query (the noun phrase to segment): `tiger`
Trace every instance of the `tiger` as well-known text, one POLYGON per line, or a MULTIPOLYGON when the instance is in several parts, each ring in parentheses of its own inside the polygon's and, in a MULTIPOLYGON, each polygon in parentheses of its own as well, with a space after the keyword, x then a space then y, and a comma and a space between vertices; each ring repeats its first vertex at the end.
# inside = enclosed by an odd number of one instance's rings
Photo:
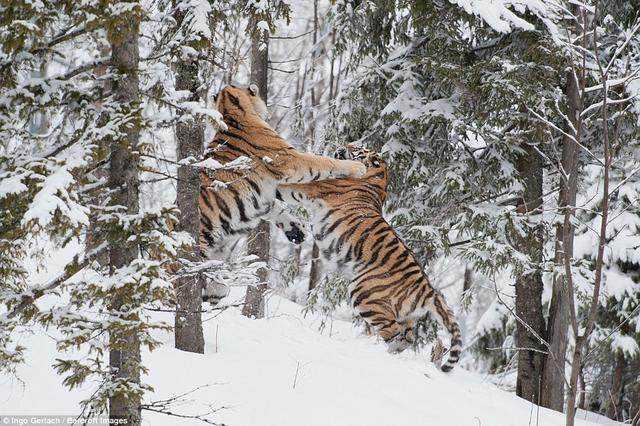
MULTIPOLYGON (((216 108, 221 115, 227 129, 219 129, 205 151, 204 164, 209 159, 215 160, 216 164, 226 165, 243 157, 251 160, 250 168, 230 169, 226 168, 204 169, 201 173, 201 185, 199 197, 200 223, 199 245, 209 258, 225 258, 237 245, 239 237, 256 227, 262 219, 274 222, 293 243, 301 243, 304 239, 304 226, 281 205, 277 205, 275 197, 276 187, 284 183, 303 183, 321 179, 363 176, 367 169, 361 162, 331 158, 298 151, 281 137, 266 123, 267 111, 266 105, 260 96, 257 85, 252 84, 247 87, 226 86, 215 97, 216 108)), ((203 300, 215 300, 220 293, 220 285, 207 284, 203 290, 203 300)))
POLYGON ((460 328, 452 312, 441 293, 433 287, 413 253, 382 216, 382 208, 387 195, 388 168, 386 162, 376 153, 350 144, 336 152, 336 158, 361 160, 367 167, 367 173, 361 178, 350 177, 303 184, 285 184, 278 187, 276 197, 284 202, 305 207, 311 217, 311 224, 322 262, 333 266, 349 280, 349 298, 354 309, 370 328, 376 331, 387 344, 389 352, 396 353, 404 350, 416 339, 413 331, 416 321, 430 314, 443 325, 451 335, 450 349, 447 360, 441 366, 442 371, 449 372, 458 361, 462 348, 460 328))

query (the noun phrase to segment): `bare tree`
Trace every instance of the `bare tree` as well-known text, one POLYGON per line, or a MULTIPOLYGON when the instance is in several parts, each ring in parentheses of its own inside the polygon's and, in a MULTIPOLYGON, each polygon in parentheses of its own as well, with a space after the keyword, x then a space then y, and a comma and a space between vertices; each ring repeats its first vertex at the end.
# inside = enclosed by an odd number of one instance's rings
MULTIPOLYGON (((191 352, 204 353, 204 343, 201 314, 202 306, 202 278, 198 275, 184 275, 176 280, 175 348, 191 352)), ((177 204, 180 209, 179 222, 181 230, 189 233, 196 243, 192 251, 186 254, 187 260, 198 261, 202 256, 198 242, 200 225, 198 200, 200 191, 200 180, 198 171, 195 167, 182 166, 178 168, 177 191, 177 204)), ((203 150, 204 136, 204 125, 192 118, 188 120, 181 120, 176 126, 175 133, 177 141, 177 161, 190 157, 197 158, 201 156, 203 150)), ((183 56, 176 65, 176 80, 175 85, 177 90, 186 90, 190 92, 189 101, 196 101, 200 98, 198 92, 199 86, 198 73, 199 69, 197 59, 183 56)), ((175 17, 179 26, 183 23, 185 16, 185 11, 178 8, 175 17)))
MULTIPOLYGON (((138 71, 139 59, 139 33, 140 21, 139 10, 135 7, 129 12, 120 14, 108 28, 107 36, 111 47, 111 64, 121 74, 113 82, 112 91, 122 110, 122 114, 131 118, 139 117, 139 107, 140 97, 138 71)), ((139 188, 137 146, 139 142, 139 120, 125 120, 119 129, 119 134, 111 142, 110 153, 109 187, 111 191, 111 205, 124 207, 126 214, 136 214, 139 210, 139 188)), ((140 383, 140 337, 134 332, 123 330, 111 332, 109 339, 109 366, 114 376, 130 383, 140 383)), ((141 420, 140 413, 140 394, 115 390, 109 398, 109 416, 111 421, 118 422, 125 421, 127 425, 139 425, 141 420)), ((138 257, 139 251, 135 244, 111 244, 109 251, 109 265, 112 272, 130 264, 138 257)), ((114 289, 110 309, 117 315, 122 315, 121 310, 127 297, 125 288, 114 289)))
MULTIPOLYGON (((563 265, 565 255, 573 259, 573 250, 575 230, 571 220, 576 200, 578 184, 579 166, 578 145, 582 135, 582 123, 581 114, 584 106, 585 68, 578 70, 572 66, 566 74, 567 81, 565 91, 567 102, 567 115, 569 122, 565 123, 565 134, 562 139, 562 152, 560 176, 560 189, 558 207, 564 218, 563 222, 556 225, 556 235, 554 265, 563 265)), ((564 407, 564 380, 558 380, 558 377, 564 377, 569 321, 569 305, 567 285, 567 277, 563 274, 556 274, 553 279, 552 296, 550 303, 546 337, 549 344, 549 354, 545 355, 541 391, 540 405, 562 412, 564 407)), ((577 14, 577 6, 573 6, 573 12, 577 14)), ((583 48, 587 38, 582 37, 583 48)))
MULTIPOLYGON (((315 146, 318 108, 320 98, 320 94, 315 80, 316 76, 316 63, 318 59, 317 49, 319 24, 318 21, 318 1, 314 0, 313 5, 313 46, 311 58, 311 118, 309 128, 309 146, 311 150, 315 146)), ((319 258, 319 247, 315 241, 312 248, 310 272, 309 276, 308 293, 317 287, 321 278, 321 262, 319 258)), ((331 65, 331 81, 333 78, 333 62, 331 65)))
MULTIPOLYGON (((609 216, 610 174, 612 157, 608 108, 609 90, 610 92, 608 77, 609 66, 604 69, 601 63, 598 50, 597 29, 593 30, 593 51, 599 73, 602 97, 599 103, 601 113, 603 153, 604 161, 602 165, 603 169, 603 184, 601 221, 598 242, 598 247, 595 265, 595 278, 592 293, 592 300, 588 306, 586 321, 581 328, 577 315, 575 303, 575 293, 573 283, 571 279, 571 259, 565 252, 565 268, 567 276, 570 280, 569 287, 569 303, 571 323, 575 340, 571 364, 571 370, 567 402, 566 421, 566 426, 573 426, 575 422, 576 402, 579 376, 588 341, 594 328, 600 299, 600 293, 604 263, 604 250, 607 243, 607 223, 609 216), (580 329, 584 330, 581 335, 580 329)), ((586 17, 582 19, 584 27, 586 27, 586 17)), ((597 17, 597 6, 593 13, 597 17)), ((582 10, 582 17, 586 16, 586 12, 582 10)), ((586 55, 585 50, 581 55, 586 55)))

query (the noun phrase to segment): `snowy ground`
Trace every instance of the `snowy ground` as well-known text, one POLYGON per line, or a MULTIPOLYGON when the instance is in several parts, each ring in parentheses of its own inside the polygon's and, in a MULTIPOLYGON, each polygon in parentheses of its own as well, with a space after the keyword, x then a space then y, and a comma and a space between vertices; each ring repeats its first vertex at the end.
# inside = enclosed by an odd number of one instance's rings
MULTIPOLYGON (((144 362, 151 371, 147 379, 155 389, 149 400, 164 399, 209 384, 187 397, 188 402, 173 408, 178 413, 199 413, 207 411, 207 407, 225 407, 216 413, 216 420, 231 426, 410 426, 420 425, 447 426, 561 426, 565 419, 559 413, 537 408, 490 383, 486 377, 457 368, 450 374, 442 373, 426 361, 428 355, 412 353, 391 356, 375 338, 361 335, 349 322, 335 320, 319 332, 319 318, 304 317, 299 306, 283 298, 272 296, 269 301, 268 319, 252 320, 243 317, 235 307, 206 319, 205 332, 207 342, 205 355, 189 354, 173 349, 171 335, 162 336, 168 344, 152 353, 144 353, 144 362)), ((91 389, 83 389, 70 392, 61 386, 61 380, 49 366, 56 355, 54 339, 43 332, 24 341, 30 348, 30 364, 20 368, 19 375, 24 382, 6 378, 0 379, 0 414, 78 414, 78 400, 86 396, 91 389)), ((144 423, 150 425, 191 425, 200 422, 144 412, 144 423)), ((577 425, 584 426, 597 424, 578 420, 577 425)))

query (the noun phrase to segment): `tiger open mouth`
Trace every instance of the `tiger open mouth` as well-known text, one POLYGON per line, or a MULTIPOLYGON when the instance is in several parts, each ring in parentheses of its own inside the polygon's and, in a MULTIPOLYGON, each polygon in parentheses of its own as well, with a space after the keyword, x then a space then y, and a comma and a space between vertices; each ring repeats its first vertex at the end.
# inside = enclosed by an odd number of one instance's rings
POLYGON ((379 167, 383 162, 379 154, 372 150, 357 145, 353 143, 351 143, 344 146, 338 147, 334 153, 334 158, 342 160, 347 160, 360 161, 368 167, 379 167))

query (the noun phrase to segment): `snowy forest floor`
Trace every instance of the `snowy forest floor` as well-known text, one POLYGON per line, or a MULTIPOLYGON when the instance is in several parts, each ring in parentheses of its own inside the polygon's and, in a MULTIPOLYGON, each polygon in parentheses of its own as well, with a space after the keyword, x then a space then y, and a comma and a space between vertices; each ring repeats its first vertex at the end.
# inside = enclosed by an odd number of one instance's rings
MULTIPOLYGON (((216 421, 231 426, 413 426, 417 425, 450 426, 562 426, 565 422, 562 414, 537 407, 494 385, 487 376, 469 372, 459 367, 445 375, 428 361, 428 353, 416 353, 410 350, 400 355, 387 354, 384 345, 373 337, 365 336, 349 322, 334 319, 320 332, 320 317, 313 315, 304 315, 300 306, 273 294, 269 299, 267 319, 254 320, 243 317, 237 307, 205 316, 206 355, 190 354, 173 349, 173 337, 167 334, 160 337, 166 344, 152 353, 143 352, 143 364, 149 368, 147 380, 156 390, 147 396, 148 401, 164 399, 204 386, 171 410, 185 415, 206 412, 211 408, 221 408, 214 416, 216 421)), ((44 332, 27 337, 24 342, 30 349, 29 363, 18 370, 20 380, 0 378, 0 413, 11 414, 77 415, 79 411, 78 402, 92 391, 87 387, 69 392, 50 366, 57 356, 54 337, 44 332)), ((203 424, 193 419, 182 419, 144 411, 144 425, 180 425, 203 424)), ((579 420, 576 425, 619 424, 604 419, 595 423, 579 420)), ((165 314, 167 322, 172 323, 171 314, 165 314)))

